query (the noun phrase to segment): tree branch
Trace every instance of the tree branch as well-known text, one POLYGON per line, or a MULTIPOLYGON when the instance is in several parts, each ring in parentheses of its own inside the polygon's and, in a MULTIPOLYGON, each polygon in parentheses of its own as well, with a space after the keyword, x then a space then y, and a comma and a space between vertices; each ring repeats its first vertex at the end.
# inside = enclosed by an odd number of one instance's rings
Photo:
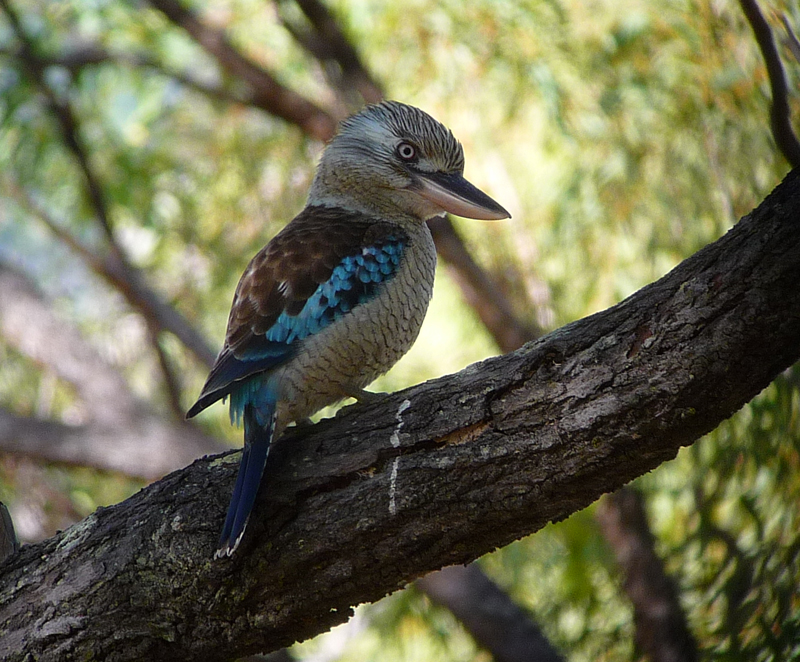
POLYGON ((54 374, 74 386, 88 414, 99 425, 121 427, 133 420, 140 406, 121 374, 104 361, 98 354, 80 335, 76 328, 57 316, 41 294, 27 278, 0 262, 0 332, 8 343, 37 364, 46 366, 54 374))
POLYGON ((117 245, 108 212, 104 193, 99 181, 90 165, 86 150, 79 134, 75 117, 69 102, 59 98, 45 81, 44 73, 46 64, 39 56, 34 44, 28 37, 15 12, 7 0, 0 0, 0 5, 7 17, 21 48, 21 56, 19 60, 27 71, 30 77, 47 100, 51 111, 59 126, 63 140, 76 160, 85 179, 87 192, 96 217, 105 235, 112 252, 122 261, 122 253, 117 245))
POLYGON ((19 549, 19 542, 16 535, 10 514, 4 503, 0 502, 0 563, 10 556, 16 553, 19 549))
POLYGON ((654 552, 654 540, 649 528, 642 498, 635 489, 624 488, 603 498, 597 511, 597 517, 606 538, 611 543, 624 577, 625 591, 633 603, 637 648, 651 662, 695 662, 698 658, 697 645, 689 629, 680 604, 675 584, 665 573, 661 560, 654 552))
POLYGON ((42 544, 25 546, 3 566, 0 589, 0 652, 9 662, 34 657, 44 661, 94 658, 213 661, 284 646, 346 620, 353 604, 376 599, 434 568, 463 563, 564 517, 671 458, 749 401, 800 355, 800 175, 792 172, 761 206, 718 241, 694 255, 664 277, 610 309, 571 324, 517 351, 369 404, 349 407, 334 419, 289 434, 275 445, 253 521, 238 554, 229 561, 212 562, 212 554, 238 463, 238 455, 202 459, 42 544))
POLYGON ((785 42, 797 62, 800 63, 800 42, 791 25, 786 14, 781 14, 781 18, 786 34, 786 38, 785 42))
POLYGON ((124 297, 131 306, 140 313, 147 323, 158 329, 170 331, 204 364, 210 367, 214 361, 216 353, 197 330, 172 306, 163 300, 161 296, 147 284, 141 271, 111 255, 105 255, 85 245, 76 238, 11 177, 7 175, 0 180, 10 197, 22 207, 35 216, 58 238, 80 257, 92 271, 103 279, 124 297))
MULTIPOLYGON (((282 16, 282 22, 298 43, 321 63, 334 62, 340 68, 340 75, 336 77, 336 86, 346 92, 352 90, 357 92, 364 103, 377 103, 383 99, 384 95, 382 88, 363 64, 355 47, 346 36, 336 20, 325 5, 317 0, 294 0, 307 19, 311 29, 300 27, 282 16)), ((289 0, 278 0, 278 6, 286 4, 289 0)))
MULTIPOLYGON (((456 567, 426 576, 416 583, 419 589, 450 610, 462 621, 479 643, 485 646, 497 660, 511 660, 513 655, 526 652, 517 659, 530 659, 530 650, 538 650, 544 660, 549 652, 558 657, 547 640, 532 620, 476 566, 466 568, 456 567), (487 593, 492 595, 493 610, 485 609, 487 593), (490 636, 501 631, 504 636, 490 636)), ((429 223, 438 252, 460 287, 467 302, 477 313, 492 335, 503 353, 512 351, 541 335, 540 329, 523 324, 514 313, 492 278, 475 262, 449 218, 433 218, 429 223)), ((283 24, 305 49, 322 63, 333 60, 341 69, 333 78, 339 90, 357 92, 366 103, 378 103, 383 97, 383 91, 362 62, 356 50, 325 5, 317 0, 295 0, 311 26, 310 30, 294 24, 286 16, 282 17, 283 24)), ((278 8, 288 4, 288 0, 278 0, 278 8)))
POLYGON ((279 117, 299 127, 308 135, 315 139, 324 141, 331 138, 336 128, 336 121, 327 113, 297 93, 283 86, 266 70, 240 53, 229 41, 223 32, 202 23, 193 12, 187 9, 177 0, 149 0, 150 4, 161 12, 172 22, 185 30, 200 46, 214 57, 225 70, 247 83, 253 90, 253 105, 279 117))
POLYGON ((502 589, 484 574, 476 563, 465 566, 451 566, 417 580, 416 586, 423 591, 434 601, 448 608, 460 620, 481 646, 490 651, 495 662, 563 662, 561 655, 555 650, 528 613, 514 603, 502 589))
POLYGON ((220 451, 219 443, 183 421, 168 424, 132 393, 122 376, 104 361, 68 322, 56 316, 40 294, 25 277, 0 264, 0 329, 4 338, 22 353, 74 386, 90 420, 85 425, 70 425, 18 416, 0 408, 0 450, 60 462, 123 472, 128 475, 155 479, 190 462, 201 455, 220 451))
MULTIPOLYGON (((19 42, 22 55, 19 60, 39 90, 43 93, 60 128, 63 140, 76 160, 84 177, 89 198, 96 218, 104 233, 108 249, 106 257, 100 259, 93 255, 87 260, 87 253, 92 253, 73 239, 70 244, 73 248, 80 247, 79 253, 96 272, 103 276, 123 294, 131 305, 145 317, 150 327, 171 330, 205 363, 209 365, 214 362, 215 354, 190 324, 173 308, 161 300, 160 296, 147 286, 141 272, 130 264, 115 238, 102 186, 91 165, 79 134, 77 120, 68 101, 61 100, 51 89, 44 77, 46 63, 38 54, 34 45, 25 32, 15 12, 7 0, 0 0, 0 7, 6 15, 19 42)), ((69 233, 61 232, 62 238, 69 233)))
POLYGON ((745 15, 750 24, 757 42, 764 58, 768 73, 772 92, 771 125, 776 144, 792 167, 800 167, 800 144, 794 132, 791 122, 791 115, 788 99, 787 85, 784 70, 776 47, 771 29, 761 12, 756 0, 740 0, 740 4, 745 15))
POLYGON ((490 276, 475 261, 458 234, 449 217, 437 217, 428 222, 439 255, 444 261, 458 284, 467 303, 473 308, 492 336, 503 353, 518 349, 524 344, 541 336, 543 331, 532 325, 526 325, 518 319, 508 304, 507 299, 490 276))
MULTIPOLYGON (((222 85, 216 85, 202 80, 189 73, 172 70, 145 52, 126 53, 110 51, 98 44, 87 43, 67 50, 61 53, 45 57, 40 52, 39 57, 43 65, 62 67, 75 74, 87 67, 103 64, 111 64, 123 67, 147 69, 172 80, 188 88, 214 99, 230 103, 255 106, 253 97, 251 92, 242 93, 229 89, 222 85)), ((0 54, 19 59, 25 56, 22 48, 0 48, 0 54)))
POLYGON ((116 471, 128 476, 152 480, 159 478, 201 456, 219 451, 220 443, 186 423, 166 424, 157 417, 144 415, 127 427, 108 426, 92 423, 81 425, 68 425, 53 421, 19 416, 0 407, 0 451, 33 457, 46 461, 78 466, 90 466, 103 470, 116 471))
MULTIPOLYGON (((449 219, 434 219, 430 225, 440 255, 452 271, 466 300, 476 311, 495 339, 502 351, 510 351, 541 335, 540 329, 522 323, 512 311, 496 284, 474 260, 449 219)), ((185 9, 175 0, 151 0, 152 4, 178 25, 185 29, 214 56, 219 58, 221 65, 234 73, 240 69, 251 71, 249 77, 241 76, 250 83, 257 101, 253 105, 296 124, 311 137, 327 140, 333 135, 335 124, 332 119, 329 127, 321 133, 312 131, 303 114, 286 116, 272 97, 269 74, 245 58, 225 39, 223 34, 205 26, 189 11, 185 9)), ((91 266, 120 290, 132 304, 145 314, 157 318, 159 326, 172 331, 206 364, 214 363, 215 354, 201 337, 178 322, 182 319, 174 309, 158 305, 157 297, 147 289, 138 273, 129 274, 132 268, 126 265, 112 265, 93 256, 91 266)), ((318 30, 321 37, 335 42, 327 47, 346 60, 345 51, 339 42, 346 38, 329 13, 321 14, 318 3, 302 0, 300 4, 318 30)), ((93 62, 101 60, 104 54, 90 50, 81 57, 66 57, 67 61, 93 62)), ((370 82, 371 78, 355 54, 357 65, 349 65, 354 71, 360 68, 370 82)), ((82 251, 85 260, 92 251, 82 251)), ((381 91, 375 83, 374 91, 381 91)))
POLYGON ((185 409, 181 400, 182 386, 178 375, 172 365, 169 357, 165 349, 162 344, 162 335, 157 327, 149 326, 148 333, 150 343, 156 353, 161 371, 170 411, 175 419, 181 421, 185 419, 185 409))

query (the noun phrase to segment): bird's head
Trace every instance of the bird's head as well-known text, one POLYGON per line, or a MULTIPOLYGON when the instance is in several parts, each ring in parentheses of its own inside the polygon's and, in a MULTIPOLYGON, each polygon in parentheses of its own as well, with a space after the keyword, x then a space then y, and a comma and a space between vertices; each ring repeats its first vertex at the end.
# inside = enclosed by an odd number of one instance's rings
POLYGON ((309 196, 309 203, 350 208, 369 213, 409 216, 422 221, 447 212, 464 217, 485 220, 509 218, 509 212, 463 178, 464 160, 462 147, 450 130, 421 110, 398 102, 388 101, 369 106, 343 122, 322 156, 309 196))

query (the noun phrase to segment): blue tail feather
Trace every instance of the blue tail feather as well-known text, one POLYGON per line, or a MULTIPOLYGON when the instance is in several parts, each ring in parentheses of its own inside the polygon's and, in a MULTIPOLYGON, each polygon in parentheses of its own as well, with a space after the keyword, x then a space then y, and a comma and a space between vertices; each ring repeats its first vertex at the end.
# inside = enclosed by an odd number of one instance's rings
POLYGON ((268 403, 267 407, 260 407, 257 411, 254 405, 245 405, 243 414, 245 443, 237 477, 217 551, 214 557, 231 556, 239 545, 255 502, 275 429, 275 403, 268 403))

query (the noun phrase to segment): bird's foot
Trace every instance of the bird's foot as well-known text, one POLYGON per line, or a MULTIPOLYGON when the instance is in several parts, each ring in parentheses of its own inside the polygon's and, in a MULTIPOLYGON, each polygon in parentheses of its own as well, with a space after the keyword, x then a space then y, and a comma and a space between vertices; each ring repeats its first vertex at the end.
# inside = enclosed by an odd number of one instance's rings
POLYGON ((352 389, 347 392, 348 396, 353 398, 360 403, 373 403, 378 401, 385 394, 366 391, 362 389, 352 389))

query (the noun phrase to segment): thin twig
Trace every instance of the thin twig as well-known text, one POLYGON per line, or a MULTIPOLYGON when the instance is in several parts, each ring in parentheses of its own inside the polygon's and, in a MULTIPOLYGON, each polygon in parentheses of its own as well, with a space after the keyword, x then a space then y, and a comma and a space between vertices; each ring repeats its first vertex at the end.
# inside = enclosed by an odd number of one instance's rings
POLYGON ((756 0, 739 0, 743 11, 750 24, 757 42, 764 58, 768 73, 772 92, 771 123, 773 134, 777 145, 792 167, 800 166, 800 144, 794 132, 791 122, 787 85, 784 70, 776 47, 771 29, 760 10, 756 0))
MULTIPOLYGON (((88 44, 47 58, 39 54, 40 62, 45 66, 60 66, 75 74, 88 67, 109 63, 121 66, 148 70, 178 83, 187 88, 200 93, 210 98, 228 103, 242 104, 248 106, 259 107, 252 92, 248 89, 238 90, 230 89, 224 85, 216 85, 198 78, 189 73, 172 70, 145 53, 118 53, 107 50, 96 44, 88 44)), ((22 48, 0 48, 0 55, 19 59, 26 56, 22 48)))
POLYGON ((79 135, 78 124, 69 102, 60 100, 46 82, 44 75, 46 63, 38 54, 35 47, 23 29, 19 19, 7 0, 0 0, 0 6, 6 14, 19 41, 22 54, 20 60, 34 82, 47 99, 50 107, 60 126, 63 139, 76 159, 85 178, 88 192, 95 214, 107 240, 108 252, 106 256, 100 257, 73 238, 56 223, 51 222, 49 214, 37 213, 53 231, 82 257, 96 273, 100 274, 125 296, 129 303, 142 314, 149 324, 174 332, 200 360, 209 365, 214 361, 215 353, 195 329, 172 306, 161 300, 160 296, 146 285, 143 275, 130 264, 114 236, 102 187, 89 162, 87 154, 79 135))
POLYGON ((791 25, 786 14, 781 14, 781 19, 787 34, 786 42, 797 62, 800 63, 800 42, 791 25))
POLYGON ((50 214, 31 194, 28 190, 21 186, 17 180, 9 173, 4 173, 0 179, 3 188, 7 196, 15 201, 21 208, 25 209, 38 219, 55 235, 57 239, 65 244, 74 252, 96 273, 102 273, 104 269, 104 261, 99 253, 81 242, 50 214))

